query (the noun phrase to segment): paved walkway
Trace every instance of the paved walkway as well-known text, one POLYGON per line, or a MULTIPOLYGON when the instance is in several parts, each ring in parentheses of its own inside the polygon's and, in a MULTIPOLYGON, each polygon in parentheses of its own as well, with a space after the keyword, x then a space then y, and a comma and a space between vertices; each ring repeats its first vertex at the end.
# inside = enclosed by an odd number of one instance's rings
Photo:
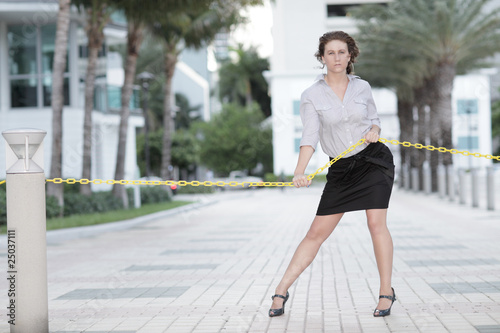
MULTIPOLYGON (((377 303, 378 276, 371 243, 363 212, 348 213, 330 239, 325 242, 314 262, 291 288, 285 315, 270 319, 267 315, 274 289, 298 243, 304 235, 315 212, 321 188, 313 187, 306 189, 275 189, 243 190, 202 197, 197 206, 176 213, 103 226, 47 233, 50 332, 170 332, 174 333, 191 332, 348 332, 500 332, 500 209, 493 211, 463 207, 449 201, 398 190, 394 190, 388 221, 395 242, 394 285, 398 299, 389 318, 372 318, 372 311, 377 303)), ((6 322, 7 288, 6 279, 0 279, 1 333, 10 329, 6 322)), ((5 243, 2 238, 0 255, 5 258, 5 243)), ((6 262, 1 267, 5 277, 6 262)))

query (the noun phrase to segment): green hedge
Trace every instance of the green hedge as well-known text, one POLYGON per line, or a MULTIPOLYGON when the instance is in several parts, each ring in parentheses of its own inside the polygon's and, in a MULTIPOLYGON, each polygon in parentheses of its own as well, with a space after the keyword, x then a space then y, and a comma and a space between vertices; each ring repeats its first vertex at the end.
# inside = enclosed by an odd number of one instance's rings
MULTIPOLYGON (((109 211, 124 209, 121 200, 112 195, 111 191, 101 192, 93 192, 91 196, 85 196, 79 193, 79 184, 75 184, 70 186, 65 186, 64 191, 64 216, 68 216, 78 214, 101 213, 109 211)), ((171 201, 171 192, 164 187, 158 186, 141 186, 141 205, 171 201)), ((46 214, 47 218, 59 217, 60 207, 56 198, 51 196, 46 196, 46 214)), ((5 185, 0 185, 0 225, 5 225, 7 221, 6 214, 6 200, 5 185)), ((127 191, 129 199, 129 207, 134 207, 134 202, 133 189, 128 187, 127 191)))
POLYGON ((120 199, 113 196, 111 192, 95 192, 88 196, 77 193, 69 193, 64 195, 64 216, 79 214, 99 213, 114 210, 123 209, 123 205, 120 199))

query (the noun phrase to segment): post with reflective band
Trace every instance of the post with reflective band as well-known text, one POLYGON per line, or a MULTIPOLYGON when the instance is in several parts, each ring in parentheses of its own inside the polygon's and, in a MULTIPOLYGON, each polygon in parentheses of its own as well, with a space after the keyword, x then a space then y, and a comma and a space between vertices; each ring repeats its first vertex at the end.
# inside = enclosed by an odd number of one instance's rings
POLYGON ((418 168, 411 168, 411 187, 414 192, 418 192, 420 189, 419 171, 418 168))
POLYGON ((10 332, 45 333, 49 331, 48 325, 47 265, 46 242, 45 178, 43 167, 43 142, 46 132, 38 129, 5 130, 2 134, 6 141, 6 171, 7 217, 7 265, 8 295, 7 319, 10 324, 10 332))
POLYGON ((446 167, 447 185, 448 185, 447 190, 448 196, 450 201, 454 201, 455 199, 455 189, 454 174, 454 170, 453 165, 449 165, 446 167))
POLYGON ((487 172, 486 176, 487 180, 487 210, 493 210, 495 209, 494 198, 494 190, 495 186, 494 177, 494 171, 493 167, 487 167, 487 172))
POLYGON ((479 179, 478 170, 474 168, 471 171, 471 185, 472 203, 472 207, 479 207, 479 179))
POLYGON ((445 198, 446 194, 446 170, 445 166, 440 164, 439 166, 438 164, 437 175, 438 189, 439 197, 441 198, 445 198))
POLYGON ((466 180, 465 182, 466 177, 466 173, 464 169, 462 168, 460 169, 459 170, 459 187, 458 185, 459 193, 459 204, 463 205, 466 204, 466 190, 465 192, 466 184, 466 180))

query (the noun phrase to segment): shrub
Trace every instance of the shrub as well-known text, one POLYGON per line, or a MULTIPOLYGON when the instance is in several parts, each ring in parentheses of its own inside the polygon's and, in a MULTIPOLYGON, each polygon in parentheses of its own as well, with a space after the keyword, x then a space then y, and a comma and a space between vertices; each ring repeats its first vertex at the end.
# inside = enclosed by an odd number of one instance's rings
POLYGON ((87 196, 77 193, 69 193, 64 195, 64 216, 67 216, 77 214, 84 214, 104 212, 114 210, 123 209, 123 205, 120 199, 117 198, 110 192, 94 192, 91 196, 87 196))
POLYGON ((56 197, 52 196, 47 196, 46 199, 46 219, 51 218, 58 217, 60 213, 61 208, 56 197))
POLYGON ((278 181, 278 177, 275 174, 271 173, 266 173, 264 176, 264 181, 267 182, 276 182, 278 181))
POLYGON ((179 186, 176 193, 179 194, 207 194, 214 193, 217 187, 215 186, 179 186))
POLYGON ((170 190, 164 186, 156 186, 141 187, 141 204, 145 204, 165 202, 171 201, 171 197, 170 190))

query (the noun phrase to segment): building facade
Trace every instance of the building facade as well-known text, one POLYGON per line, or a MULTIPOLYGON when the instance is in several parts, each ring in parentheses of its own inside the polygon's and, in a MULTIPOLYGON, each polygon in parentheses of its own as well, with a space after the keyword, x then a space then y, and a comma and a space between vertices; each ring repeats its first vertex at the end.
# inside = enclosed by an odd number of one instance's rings
MULTIPOLYGON (((36 128, 48 131, 44 143, 44 167, 47 177, 49 177, 51 151, 52 121, 51 96, 52 64, 53 62, 58 1, 41 1, 31 0, 7 1, 1 0, 0 5, 0 130, 23 128, 36 128)), ((93 123, 92 179, 113 179, 118 142, 118 134, 121 85, 123 81, 123 68, 118 64, 121 60, 117 53, 108 52, 110 45, 126 42, 126 29, 124 24, 112 22, 105 29, 105 44, 99 55, 96 79, 95 108, 93 115, 93 123)), ((82 170, 84 99, 85 72, 87 59, 86 37, 83 29, 84 21, 80 14, 72 9, 68 43, 67 69, 65 74, 63 124, 63 151, 62 174, 64 178, 81 178, 82 170)), ((125 178, 134 179, 137 173, 136 150, 136 129, 143 126, 143 118, 138 109, 137 92, 131 100, 131 114, 129 123, 126 153, 125 178)), ((0 161, 5 159, 5 146, 0 144, 0 161)), ((0 163, 0 179, 5 177, 5 163, 0 163)), ((101 185, 94 185, 97 191, 105 188, 101 185)))

